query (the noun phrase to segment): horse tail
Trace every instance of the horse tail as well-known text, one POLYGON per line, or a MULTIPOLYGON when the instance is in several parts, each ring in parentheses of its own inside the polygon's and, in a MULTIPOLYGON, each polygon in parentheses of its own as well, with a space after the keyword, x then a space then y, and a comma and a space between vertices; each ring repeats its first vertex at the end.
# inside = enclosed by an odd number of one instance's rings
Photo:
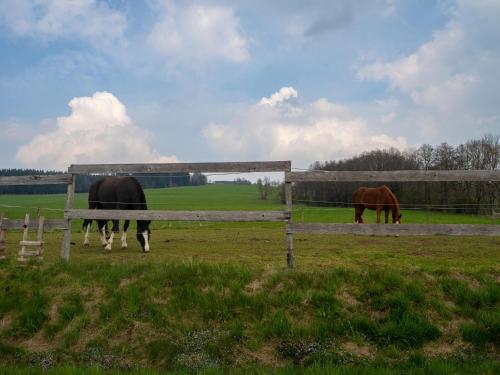
POLYGON ((143 189, 141 185, 138 180, 134 177, 131 177, 131 179, 136 186, 137 197, 139 201, 140 205, 137 205, 136 209, 148 210, 147 205, 145 194, 143 189))

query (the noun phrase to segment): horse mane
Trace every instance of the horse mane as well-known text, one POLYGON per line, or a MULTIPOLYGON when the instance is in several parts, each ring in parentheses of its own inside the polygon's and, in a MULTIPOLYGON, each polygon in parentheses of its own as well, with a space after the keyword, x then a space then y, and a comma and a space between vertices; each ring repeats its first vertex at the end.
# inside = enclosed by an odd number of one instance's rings
POLYGON ((395 195, 388 187, 384 185, 383 187, 386 189, 389 196, 392 201, 392 205, 391 210, 392 211, 396 210, 396 212, 399 216, 399 203, 395 195))

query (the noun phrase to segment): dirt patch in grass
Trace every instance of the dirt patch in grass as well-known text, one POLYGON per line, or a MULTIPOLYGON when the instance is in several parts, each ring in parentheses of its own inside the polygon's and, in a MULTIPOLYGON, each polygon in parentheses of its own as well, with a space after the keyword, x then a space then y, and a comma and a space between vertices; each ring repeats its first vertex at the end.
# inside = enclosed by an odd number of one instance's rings
MULTIPOLYGON (((451 319, 441 324, 437 323, 439 329, 442 334, 440 338, 437 340, 429 342, 423 346, 422 350, 424 354, 431 357, 440 356, 446 356, 468 351, 472 349, 472 345, 463 341, 461 337, 460 328, 462 324, 472 322, 472 320, 460 319, 454 318, 456 319, 451 319)), ((431 319, 435 322, 438 319, 431 319)))
POLYGON ((250 358, 254 362, 258 363, 260 365, 277 368, 282 367, 286 364, 283 359, 279 357, 276 349, 278 344, 278 343, 273 340, 272 341, 264 343, 261 347, 256 350, 250 350, 247 348, 241 348, 242 352, 242 357, 250 358))
POLYGON ((0 320, 0 334, 11 327, 13 320, 12 316, 11 314, 7 314, 1 319, 0 320))
POLYGON ((340 291, 337 295, 338 299, 342 301, 342 305, 346 308, 357 306, 359 302, 353 295, 346 290, 345 289, 340 291))
POLYGON ((244 290, 247 294, 252 295, 256 293, 261 290, 263 285, 267 281, 268 281, 270 277, 276 273, 276 270, 268 268, 256 279, 253 280, 245 286, 244 290))
POLYGON ((446 339, 441 339, 434 341, 428 343, 423 346, 422 351, 425 355, 431 357, 448 356, 453 354, 457 354, 466 351, 471 345, 466 344, 460 339, 457 338, 450 341, 446 339))
POLYGON ((48 312, 48 322, 51 324, 53 324, 58 321, 59 317, 59 313, 58 311, 61 304, 61 300, 60 298, 56 298, 58 299, 52 303, 50 308, 48 312))
POLYGON ((124 278, 120 280, 118 288, 122 288, 126 287, 131 284, 136 280, 132 278, 124 278))
POLYGON ((369 345, 365 344, 360 344, 352 341, 348 341, 341 344, 341 351, 350 354, 355 357, 362 358, 373 358, 375 354, 376 349, 369 345))
POLYGON ((22 341, 18 345, 29 352, 45 352, 53 348, 52 346, 45 336, 42 330, 41 330, 32 337, 22 341))
POLYGON ((97 319, 99 313, 98 304, 103 300, 104 292, 102 288, 98 287, 83 287, 79 290, 83 298, 84 309, 90 317, 92 321, 93 320, 97 319))

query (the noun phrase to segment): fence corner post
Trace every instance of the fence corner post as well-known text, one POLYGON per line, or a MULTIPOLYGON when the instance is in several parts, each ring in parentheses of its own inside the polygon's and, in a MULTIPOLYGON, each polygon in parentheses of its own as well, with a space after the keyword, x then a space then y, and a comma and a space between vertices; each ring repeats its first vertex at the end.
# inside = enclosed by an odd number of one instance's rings
MULTIPOLYGON (((61 249, 61 259, 68 261, 70 258, 71 233, 72 220, 65 218, 65 229, 61 249)), ((72 175, 71 182, 67 186, 67 193, 66 210, 72 209, 73 205, 75 190, 75 184, 76 180, 75 175, 72 175)))

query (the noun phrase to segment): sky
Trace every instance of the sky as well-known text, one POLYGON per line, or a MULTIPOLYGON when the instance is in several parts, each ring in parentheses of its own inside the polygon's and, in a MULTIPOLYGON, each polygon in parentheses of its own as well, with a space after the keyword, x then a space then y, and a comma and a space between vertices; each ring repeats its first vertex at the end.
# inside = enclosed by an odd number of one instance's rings
POLYGON ((191 1, 173 0, 0 0, 0 168, 37 168, 63 170, 75 163, 183 162, 291 160, 295 168, 307 168, 312 162, 347 158, 369 150, 396 147, 402 151, 427 144, 446 142, 455 145, 490 133, 500 136, 500 42, 500 1, 496 0, 219 0, 191 1))

